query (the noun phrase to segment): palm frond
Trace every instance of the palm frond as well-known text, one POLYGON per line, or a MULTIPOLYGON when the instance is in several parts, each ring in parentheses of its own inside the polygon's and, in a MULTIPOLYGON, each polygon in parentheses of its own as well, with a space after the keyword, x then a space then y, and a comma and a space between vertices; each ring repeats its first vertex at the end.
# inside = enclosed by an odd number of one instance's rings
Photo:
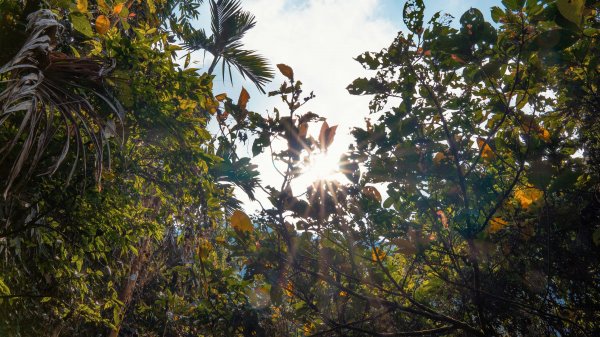
POLYGON ((184 47, 189 50, 198 50, 202 49, 208 51, 214 55, 215 46, 211 35, 210 39, 206 34, 204 30, 196 30, 186 36, 184 43, 184 47))
POLYGON ((259 90, 263 93, 265 92, 263 87, 274 77, 274 73, 269 66, 267 59, 260 55, 256 51, 240 49, 241 45, 235 45, 234 47, 226 50, 223 54, 223 62, 229 67, 234 66, 244 78, 247 78, 254 83, 259 90))
MULTIPOLYGON (((210 6, 211 8, 211 28, 214 36, 218 37, 222 37, 226 36, 224 29, 224 27, 231 25, 231 21, 235 21, 235 17, 241 12, 241 5, 239 0, 211 0, 210 6)), ((220 39, 216 39, 217 41, 220 39)))
POLYGON ((185 43, 186 48, 192 50, 204 49, 213 55, 213 62, 207 72, 212 73, 217 63, 222 60, 222 76, 225 77, 226 66, 228 68, 230 79, 232 79, 231 70, 232 66, 238 70, 244 78, 248 79, 255 84, 260 91, 264 93, 263 86, 275 76, 267 60, 254 51, 244 50, 241 40, 247 32, 256 25, 255 16, 248 12, 241 9, 241 4, 239 0, 211 0, 210 4, 211 12, 211 24, 212 34, 209 38, 202 29, 189 34, 185 43))
POLYGON ((64 29, 50 10, 40 10, 29 15, 27 29, 29 35, 20 51, 6 64, 0 68, 0 78, 6 79, 6 87, 0 94, 0 126, 12 127, 16 130, 10 141, 0 148, 0 166, 9 158, 14 159, 8 174, 4 181, 4 197, 7 197, 18 177, 22 184, 36 171, 38 165, 43 158, 56 157, 42 174, 53 174, 67 157, 73 139, 76 145, 76 153, 69 180, 82 153, 84 168, 86 164, 86 144, 94 150, 95 176, 99 184, 103 166, 105 141, 108 135, 106 131, 107 115, 112 114, 121 120, 124 114, 121 105, 102 87, 102 80, 114 65, 108 65, 100 59, 76 58, 55 51, 57 35, 64 29), (47 154, 46 150, 59 132, 66 137, 59 154, 47 154), (92 102, 93 96, 108 107, 110 114, 103 114, 92 102))

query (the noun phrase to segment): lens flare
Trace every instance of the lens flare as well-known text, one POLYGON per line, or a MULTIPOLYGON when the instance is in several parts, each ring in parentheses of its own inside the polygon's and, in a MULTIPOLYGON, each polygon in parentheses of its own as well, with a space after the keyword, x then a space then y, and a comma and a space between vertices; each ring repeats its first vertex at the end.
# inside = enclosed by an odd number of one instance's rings
POLYGON ((298 186, 308 186, 317 181, 327 181, 338 180, 343 176, 340 172, 338 159, 333 156, 326 153, 320 153, 316 154, 313 154, 308 161, 301 175, 297 178, 296 182, 298 186))

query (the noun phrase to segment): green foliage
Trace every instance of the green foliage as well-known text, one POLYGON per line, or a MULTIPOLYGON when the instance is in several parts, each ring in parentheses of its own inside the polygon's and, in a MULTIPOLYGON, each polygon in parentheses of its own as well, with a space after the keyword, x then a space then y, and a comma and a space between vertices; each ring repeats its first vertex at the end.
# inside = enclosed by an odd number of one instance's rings
POLYGON ((437 13, 425 24, 423 1, 408 1, 402 14, 410 33, 400 33, 387 49, 361 54, 355 59, 373 74, 347 86, 351 94, 372 96, 366 126, 352 130, 355 140, 339 164, 346 181, 317 181, 300 191, 294 183, 314 158, 334 143, 337 129, 304 107, 313 99, 287 64, 276 65, 286 81, 268 95, 279 97, 287 109, 264 115, 248 110, 249 94, 244 88, 236 100, 224 94, 213 95, 212 72, 220 61, 239 70, 260 88, 272 75, 263 58, 243 49, 240 40, 255 23, 252 15, 243 11, 238 1, 210 1, 212 36, 192 27, 203 1, 48 1, 44 12, 35 1, 1 2, 0 42, 4 47, 0 77, 0 145, 0 183, 7 192, 0 203, 0 335, 214 336, 515 335, 592 336, 598 334, 600 205, 599 200, 600 128, 598 98, 598 2, 589 1, 506 0, 490 10, 494 25, 485 21, 482 11, 472 8, 451 25, 451 17, 437 13), (251 159, 240 155, 239 147, 251 145, 254 157, 269 150, 282 178, 280 186, 264 186, 251 159), (205 74, 189 67, 190 54, 178 65, 176 37, 190 51, 205 49, 216 57, 205 74), (237 189, 261 203, 261 212, 249 216, 234 193, 237 189), (36 15, 46 27, 35 28, 36 15), (266 192, 270 205, 256 194, 266 192), (33 29, 24 30, 29 15, 33 29), (320 126, 318 137, 308 131, 320 126))
MULTIPOLYGON (((7 80, 31 77, 14 61, 1 69, 2 117, 1 144, 14 144, 15 149, 35 145, 18 168, 20 180, 0 202, 0 251, 2 255, 0 297, 0 334, 10 336, 51 335, 115 335, 134 331, 142 335, 211 333, 216 335, 250 333, 259 329, 258 321, 265 313, 250 306, 249 285, 241 278, 238 260, 227 259, 224 238, 236 235, 225 227, 224 218, 236 204, 231 183, 243 186, 251 194, 257 173, 249 161, 217 153, 215 139, 206 128, 216 111, 223 112, 212 93, 212 76, 175 64, 173 56, 180 47, 169 42, 171 37, 160 20, 165 17, 166 2, 140 1, 123 4, 107 1, 90 2, 84 7, 82 3, 60 2, 50 10, 33 13, 46 15, 44 24, 52 23, 56 26, 27 32, 40 40, 41 46, 50 50, 50 59, 42 62, 43 69, 28 67, 41 74, 34 104, 17 106, 31 95, 26 87, 15 87, 7 80), (110 28, 87 30, 102 16, 108 17, 110 28), (18 129, 34 116, 29 129, 18 133, 18 129)), ((0 168, 3 189, 8 187, 18 153, 4 146, 0 168)), ((18 21, 28 16, 19 12, 20 7, 11 7, 18 21)), ((25 44, 32 39, 23 33, 23 39, 14 43, 25 44)), ((17 47, 10 59, 20 60, 17 47)))
MULTIPOLYGON (((366 127, 353 130, 356 141, 342 163, 352 183, 316 182, 304 194, 292 190, 289 183, 303 162, 302 152, 282 157, 288 166, 281 189, 271 189, 272 208, 263 212, 261 221, 279 236, 284 278, 280 283, 290 298, 280 306, 295 309, 294 324, 321 335, 437 334, 464 335, 593 335, 598 332, 597 300, 600 287, 596 275, 599 257, 594 239, 599 228, 597 195, 598 179, 593 168, 597 148, 596 113, 597 38, 582 32, 597 28, 597 3, 570 12, 543 1, 503 1, 505 8, 492 8, 492 18, 501 25, 496 27, 485 21, 481 11, 471 8, 460 17, 458 27, 450 24, 449 18, 436 14, 424 29, 422 2, 408 1, 404 12, 406 25, 412 33, 399 35, 389 47, 377 53, 366 52, 356 58, 364 67, 375 71, 374 77, 357 79, 347 88, 351 94, 373 95, 366 127)), ((286 139, 289 149, 296 149, 298 142, 283 130, 272 129, 286 139)), ((298 131, 301 118, 290 105, 290 115, 298 131)), ((273 94, 286 96, 288 85, 273 94)))

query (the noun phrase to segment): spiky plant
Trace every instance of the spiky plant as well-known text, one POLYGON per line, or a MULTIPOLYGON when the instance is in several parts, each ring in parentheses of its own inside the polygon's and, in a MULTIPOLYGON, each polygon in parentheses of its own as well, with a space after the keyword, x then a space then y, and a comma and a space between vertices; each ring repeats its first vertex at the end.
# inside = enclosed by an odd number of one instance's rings
POLYGON ((123 116, 123 109, 108 93, 103 86, 102 81, 112 66, 98 59, 72 57, 56 51, 57 39, 64 28, 50 10, 40 10, 28 15, 27 29, 28 35, 23 46, 12 59, 0 68, 0 128, 12 131, 12 138, 4 144, 0 144, 0 167, 10 167, 2 179, 5 199, 16 186, 15 182, 23 183, 40 169, 42 174, 53 174, 67 157, 75 143, 75 158, 67 182, 71 177, 81 156, 84 165, 86 165, 86 146, 90 147, 94 153, 95 176, 99 184, 103 165, 107 137, 114 135, 114 122, 109 122, 109 115, 114 115, 120 120, 123 116), (62 150, 57 154, 46 153, 50 144, 57 139, 59 134, 64 136, 62 150), (52 156, 50 166, 43 168, 38 168, 39 162, 52 156), (101 105, 105 105, 107 109, 97 109, 101 105))
POLYGON ((248 78, 264 94, 263 86, 275 76, 266 59, 255 51, 245 49, 242 40, 246 32, 256 25, 255 17, 250 13, 241 9, 240 0, 210 0, 211 12, 211 30, 212 34, 209 38, 204 30, 198 30, 191 33, 186 39, 186 47, 190 50, 204 50, 212 54, 213 60, 207 72, 212 74, 218 63, 222 60, 222 76, 225 77, 226 67, 232 81, 231 67, 236 68, 244 78, 248 78))

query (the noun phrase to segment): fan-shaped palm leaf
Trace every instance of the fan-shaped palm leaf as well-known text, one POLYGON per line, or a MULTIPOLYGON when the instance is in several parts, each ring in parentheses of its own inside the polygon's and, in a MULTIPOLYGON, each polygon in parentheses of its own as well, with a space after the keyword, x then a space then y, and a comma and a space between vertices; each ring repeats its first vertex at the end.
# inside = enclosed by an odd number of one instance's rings
MULTIPOLYGON (((0 127, 13 127, 16 131, 11 141, 0 147, 0 164, 4 164, 8 157, 14 159, 4 184, 4 197, 6 198, 17 178, 21 177, 22 183, 35 172, 36 167, 46 154, 46 150, 60 129, 66 137, 61 150, 45 173, 54 173, 66 158, 73 138, 77 144, 76 149, 75 164, 82 154, 84 166, 86 162, 85 148, 84 144, 88 142, 94 150, 96 179, 100 180, 103 162, 103 153, 106 135, 114 133, 114 123, 107 123, 90 100, 93 95, 121 119, 123 114, 121 106, 102 88, 102 79, 111 68, 99 59, 75 58, 55 51, 56 37, 63 27, 58 22, 54 14, 48 10, 40 10, 29 15, 27 29, 29 35, 20 51, 6 64, 0 68, 0 78, 4 83, 4 90, 0 92, 0 127), (15 148, 20 148, 16 155, 12 155, 15 148)), ((76 165, 74 164, 69 177, 73 174, 76 165)))

